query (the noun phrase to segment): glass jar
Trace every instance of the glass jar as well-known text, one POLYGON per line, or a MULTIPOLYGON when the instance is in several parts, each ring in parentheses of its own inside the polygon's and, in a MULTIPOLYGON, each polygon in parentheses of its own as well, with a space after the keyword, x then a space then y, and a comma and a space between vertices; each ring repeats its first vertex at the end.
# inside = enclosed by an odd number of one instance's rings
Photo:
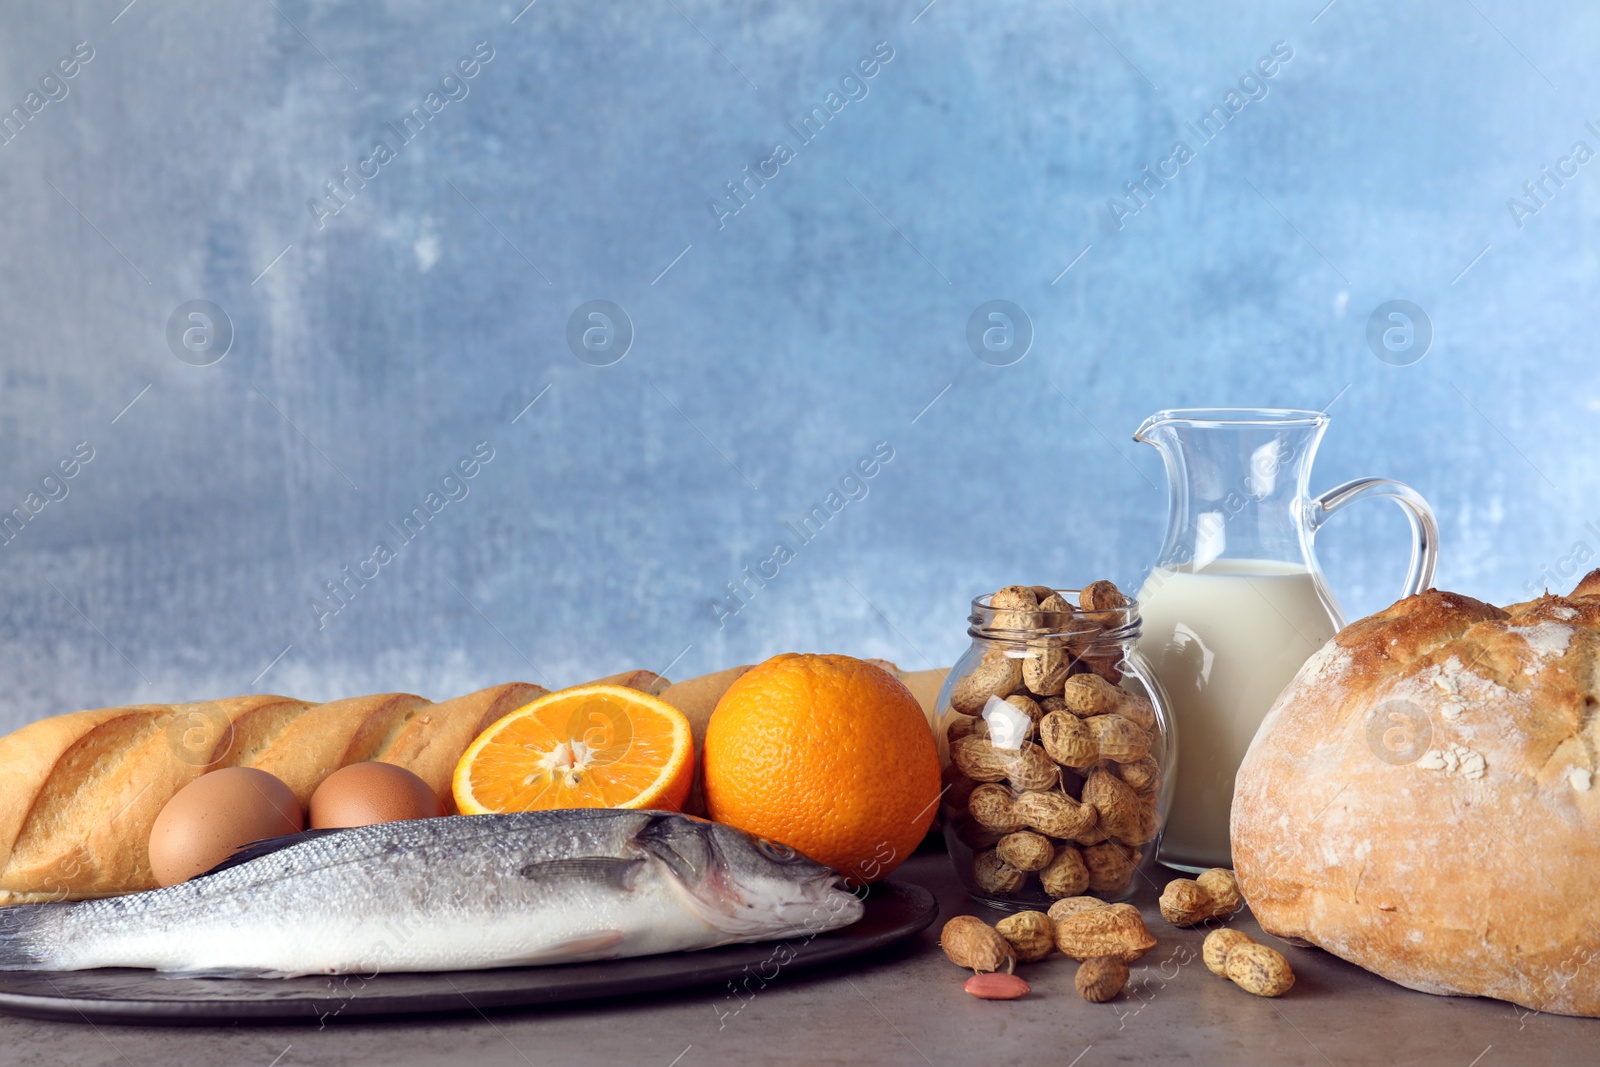
POLYGON ((1105 582, 1081 591, 1015 586, 973 600, 968 632, 973 644, 949 673, 937 700, 937 731, 944 771, 943 832, 959 878, 973 899, 1001 909, 1046 909, 1055 899, 1086 894, 1117 902, 1131 897, 1156 854, 1167 813, 1177 746, 1164 694, 1136 648, 1141 633, 1138 605, 1105 582))

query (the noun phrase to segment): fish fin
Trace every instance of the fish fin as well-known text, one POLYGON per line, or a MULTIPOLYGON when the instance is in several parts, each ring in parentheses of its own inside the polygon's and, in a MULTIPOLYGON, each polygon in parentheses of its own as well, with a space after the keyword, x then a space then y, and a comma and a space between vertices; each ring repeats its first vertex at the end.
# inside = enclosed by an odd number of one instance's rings
POLYGON ((215 866, 200 874, 194 878, 208 877, 304 842, 329 835, 344 833, 350 828, 332 828, 328 829, 315 829, 263 839, 243 845, 215 866))
POLYGON ((551 877, 572 876, 602 879, 616 889, 625 891, 632 890, 638 874, 647 861, 630 859, 617 859, 605 857, 582 857, 535 862, 525 865, 517 872, 524 878, 531 879, 551 877))
POLYGON ((621 945, 625 939, 625 932, 617 930, 601 930, 562 939, 543 946, 531 953, 516 960, 519 964, 535 965, 559 963, 582 957, 593 959, 598 954, 621 945))

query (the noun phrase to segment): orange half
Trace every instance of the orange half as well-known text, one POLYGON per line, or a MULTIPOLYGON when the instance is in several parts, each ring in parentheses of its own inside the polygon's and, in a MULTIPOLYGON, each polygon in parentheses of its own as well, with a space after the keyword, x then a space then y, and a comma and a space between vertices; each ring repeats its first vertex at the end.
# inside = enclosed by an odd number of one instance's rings
POLYGON ((458 809, 463 815, 572 808, 643 808, 681 810, 692 783, 695 764, 690 724, 679 710, 641 691, 614 685, 589 685, 550 693, 497 720, 468 746, 454 772, 452 787, 458 809))

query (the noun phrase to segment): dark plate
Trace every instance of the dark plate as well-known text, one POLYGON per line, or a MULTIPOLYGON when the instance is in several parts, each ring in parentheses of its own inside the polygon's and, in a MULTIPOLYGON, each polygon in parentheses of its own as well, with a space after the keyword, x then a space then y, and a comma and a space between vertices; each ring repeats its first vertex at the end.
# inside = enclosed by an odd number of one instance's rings
POLYGON ((864 955, 917 934, 933 921, 938 909, 929 891, 912 884, 885 881, 870 888, 863 918, 850 927, 812 937, 611 961, 494 970, 307 977, 288 979, 171 979, 146 970, 110 969, 63 972, 0 971, 0 1012, 53 1020, 174 1025, 263 1022, 323 1023, 339 1019, 446 1013, 470 1013, 657 993, 728 981, 763 982, 776 974, 864 955))

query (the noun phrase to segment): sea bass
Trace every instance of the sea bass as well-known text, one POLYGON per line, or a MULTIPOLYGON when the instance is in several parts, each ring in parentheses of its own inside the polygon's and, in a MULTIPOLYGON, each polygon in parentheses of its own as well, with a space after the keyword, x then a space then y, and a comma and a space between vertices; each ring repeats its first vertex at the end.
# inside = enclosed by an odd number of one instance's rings
POLYGON ((733 828, 674 813, 600 809, 435 818, 298 834, 252 845, 212 872, 172 887, 90 901, 16 905, 0 908, 0 969, 65 970, 105 967, 149 968, 179 976, 259 977, 494 968, 628 957, 812 934, 853 924, 863 913, 862 901, 842 888, 838 874, 781 845, 733 828))

